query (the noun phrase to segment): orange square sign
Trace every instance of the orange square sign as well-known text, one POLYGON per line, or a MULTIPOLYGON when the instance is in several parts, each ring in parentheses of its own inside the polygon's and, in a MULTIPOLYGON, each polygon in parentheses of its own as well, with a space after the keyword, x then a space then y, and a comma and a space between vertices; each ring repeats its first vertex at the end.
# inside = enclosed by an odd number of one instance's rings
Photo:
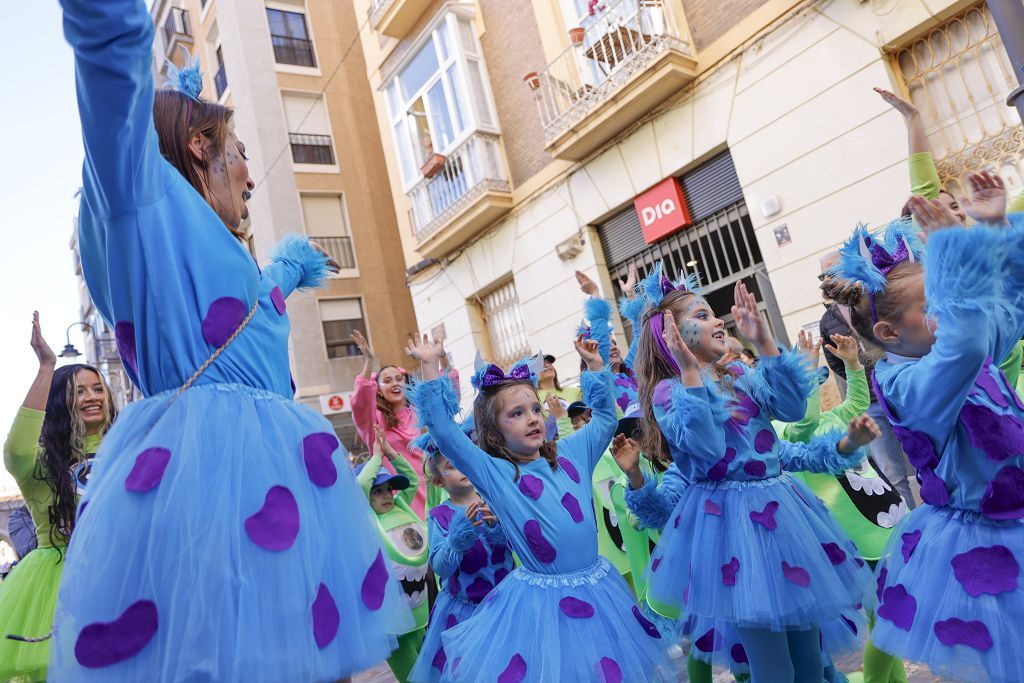
POLYGON ((679 181, 674 176, 664 180, 635 198, 634 203, 646 243, 653 243, 691 223, 690 213, 679 181))

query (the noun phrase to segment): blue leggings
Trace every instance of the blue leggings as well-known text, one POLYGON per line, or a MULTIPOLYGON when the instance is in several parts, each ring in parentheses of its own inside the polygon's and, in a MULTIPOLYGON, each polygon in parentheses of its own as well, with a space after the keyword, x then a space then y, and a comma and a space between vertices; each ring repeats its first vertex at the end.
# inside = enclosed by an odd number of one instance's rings
POLYGON ((820 644, 819 630, 817 628, 798 631, 775 631, 759 628, 736 628, 748 658, 752 683, 821 683, 824 679, 824 667, 820 644))

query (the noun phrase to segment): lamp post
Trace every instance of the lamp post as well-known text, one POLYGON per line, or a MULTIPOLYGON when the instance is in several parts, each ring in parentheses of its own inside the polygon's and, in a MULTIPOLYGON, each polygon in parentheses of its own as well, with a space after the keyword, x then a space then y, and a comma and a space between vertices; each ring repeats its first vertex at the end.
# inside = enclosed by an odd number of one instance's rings
POLYGON ((92 327, 89 323, 83 321, 79 321, 69 325, 66 331, 66 345, 58 357, 70 359, 76 358, 82 355, 70 342, 70 330, 76 326, 86 328, 95 335, 95 333, 92 327))

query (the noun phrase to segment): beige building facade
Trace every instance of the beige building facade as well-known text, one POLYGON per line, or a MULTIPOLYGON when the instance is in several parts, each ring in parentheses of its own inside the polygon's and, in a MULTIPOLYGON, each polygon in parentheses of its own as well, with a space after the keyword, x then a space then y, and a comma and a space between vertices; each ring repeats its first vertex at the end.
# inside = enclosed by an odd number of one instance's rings
POLYGON ((563 380, 578 374, 571 342, 583 308, 573 271, 589 273, 610 296, 631 262, 645 272, 660 258, 674 275, 697 272, 713 307, 727 322, 734 282, 748 283, 779 340, 792 342, 801 328, 816 329, 821 313, 818 259, 844 239, 859 221, 878 226, 897 216, 910 192, 903 119, 870 90, 875 85, 909 96, 920 108, 943 183, 957 193, 964 173, 985 166, 1002 172, 1012 193, 1020 192, 1024 136, 1017 113, 1003 102, 1017 84, 985 3, 949 0, 425 0, 353 0, 419 327, 425 331, 444 324, 457 367, 469 372, 476 349, 503 363, 536 349, 556 355, 563 380))
POLYGON ((249 245, 258 262, 264 263, 278 240, 288 233, 304 234, 322 244, 343 267, 323 291, 296 294, 288 301, 291 324, 290 354, 297 399, 328 416, 349 450, 363 450, 351 422, 348 398, 363 362, 351 337, 354 330, 364 331, 381 359, 403 364, 406 340, 417 328, 404 271, 405 263, 374 109, 352 4, 327 0, 155 0, 151 10, 157 30, 154 52, 154 71, 159 82, 164 79, 166 59, 182 64, 182 46, 201 60, 205 80, 203 97, 234 107, 235 130, 245 144, 255 188, 250 203, 249 245))

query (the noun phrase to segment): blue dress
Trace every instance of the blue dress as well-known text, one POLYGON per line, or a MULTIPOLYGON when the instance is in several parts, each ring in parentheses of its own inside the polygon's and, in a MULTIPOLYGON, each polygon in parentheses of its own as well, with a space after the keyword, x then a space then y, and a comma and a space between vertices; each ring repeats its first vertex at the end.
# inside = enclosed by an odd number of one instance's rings
POLYGON ((641 612, 623 578, 598 552, 591 476, 617 425, 611 375, 607 372, 586 372, 580 377, 585 399, 593 409, 592 422, 571 437, 557 441, 558 457, 555 471, 543 458, 520 465, 518 481, 512 463, 491 457, 474 445, 450 418, 459 406, 448 379, 438 379, 415 386, 413 399, 421 419, 442 453, 466 474, 500 520, 507 539, 522 564, 491 592, 470 619, 443 633, 447 662, 444 681, 643 681, 676 680, 665 653, 670 643, 641 612))
POLYGON ((129 404, 103 442, 68 552, 57 608, 49 674, 51 681, 334 681, 384 660, 411 621, 398 583, 389 576, 369 510, 329 422, 291 400, 286 299, 296 288, 317 285, 324 277, 324 259, 301 238, 286 240, 263 272, 204 200, 161 155, 153 124, 152 23, 143 0, 63 0, 65 34, 75 51, 78 97, 86 152, 79 229, 84 274, 96 307, 115 330, 122 362, 148 399, 129 404), (258 301, 251 322, 190 389, 175 398, 176 391, 225 341, 258 301))
POLYGON ((871 573, 826 507, 804 484, 783 470, 841 471, 864 455, 842 456, 834 448, 842 434, 836 432, 800 445, 778 440, 770 419, 794 421, 803 417, 813 380, 797 353, 787 352, 762 359, 755 370, 736 369, 744 374, 734 380, 735 398, 707 377, 703 386, 688 389, 677 379, 660 381, 653 394, 655 417, 667 441, 682 481, 691 483, 684 488, 648 566, 648 601, 652 608, 668 617, 688 616, 683 632, 693 639, 695 657, 731 667, 748 661, 742 646, 726 647, 733 626, 779 630, 821 627, 824 649, 832 655, 859 649, 864 628, 857 610, 871 573), (844 628, 826 628, 833 623, 845 624, 844 628))
POLYGON ((430 510, 427 521, 430 550, 430 566, 443 584, 430 614, 430 623, 415 666, 409 676, 409 680, 415 683, 438 683, 448 658, 442 642, 442 634, 447 630, 469 619, 479 604, 514 568, 512 555, 500 526, 474 526, 465 513, 467 508, 445 501, 430 510))
POLYGON ((1024 406, 993 359, 1004 359, 1024 332, 1024 216, 1016 214, 1011 231, 982 228, 940 231, 931 237, 925 259, 925 290, 929 313, 937 318, 936 340, 930 352, 919 359, 891 356, 875 365, 876 394, 885 407, 910 462, 917 468, 924 504, 908 514, 895 529, 876 570, 877 621, 872 638, 877 647, 905 658, 928 663, 934 672, 964 680, 1021 681, 1024 664, 1024 584, 1020 575, 1024 557, 1024 406))

